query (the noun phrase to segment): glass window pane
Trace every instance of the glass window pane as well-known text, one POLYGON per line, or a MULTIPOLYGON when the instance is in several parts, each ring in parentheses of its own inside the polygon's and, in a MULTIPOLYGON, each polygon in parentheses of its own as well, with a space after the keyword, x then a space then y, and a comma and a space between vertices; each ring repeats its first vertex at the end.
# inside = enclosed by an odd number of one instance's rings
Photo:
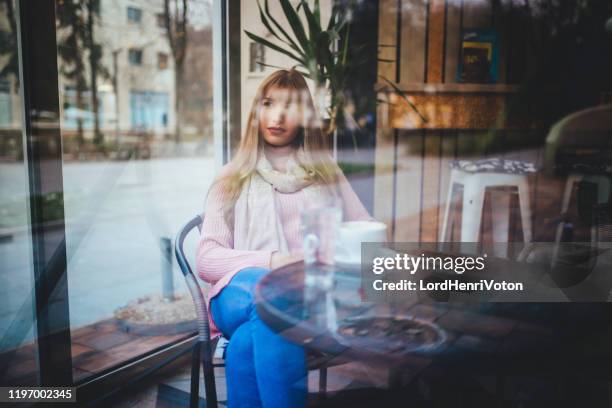
MULTIPOLYGON (((57 12, 64 24, 58 25, 58 51, 76 38, 77 53, 58 52, 59 78, 63 109, 61 121, 69 287, 74 376, 78 381, 191 334, 195 330, 193 304, 172 254, 169 263, 166 251, 180 226, 203 208, 203 201, 214 174, 214 159, 212 155, 212 41, 208 2, 187 2, 187 43, 173 48, 186 56, 178 62, 165 32, 160 34, 159 23, 165 19, 162 2, 125 1, 107 3, 92 15, 94 45, 88 42, 89 32, 81 32, 72 10, 58 3, 57 12), (163 300, 165 275, 171 276, 173 300, 163 300), (90 51, 93 46, 97 57, 92 61, 90 51), (128 21, 119 18, 127 11, 128 21)), ((195 253, 195 242, 189 242, 188 253, 195 253)), ((89 17, 82 9, 81 2, 74 1, 82 15, 89 17)))
POLYGON ((0 273, 2 284, 0 288, 0 363, 9 365, 2 377, 2 385, 37 385, 37 350, 33 285, 32 251, 29 224, 29 193, 26 162, 23 153, 20 87, 18 79, 18 67, 15 4, 11 1, 0 4, 0 35, 3 40, 0 63, 0 273))
MULTIPOLYGON (((489 2, 483 1, 448 2, 447 7, 432 7, 423 1, 401 0, 402 5, 380 2, 379 11, 377 76, 379 84, 377 115, 376 151, 391 150, 400 156, 380 154, 376 160, 376 187, 390 194, 377 194, 375 201, 376 215, 393 225, 397 240, 425 242, 452 240, 480 241, 484 243, 533 240, 558 243, 568 241, 599 245, 602 238, 593 238, 599 213, 610 213, 610 175, 608 164, 612 155, 609 142, 612 132, 610 91, 612 87, 612 7, 608 1, 566 2, 533 1, 523 7, 516 1, 489 2), (461 183, 456 182, 458 174, 474 171, 469 180, 475 180, 485 171, 506 173, 517 166, 532 169, 524 178, 530 190, 519 193, 516 186, 488 185, 481 211, 465 221, 466 209, 461 207, 461 183), (390 159, 397 167, 395 185, 391 186, 384 175, 390 159), (494 189, 508 188, 512 191, 500 199, 494 189), (466 223, 479 227, 467 233, 466 223), (530 204, 519 206, 519 196, 530 204), (463 159, 463 168, 453 169, 463 159), (397 88, 384 87, 393 82, 397 88)), ((356 12, 356 19, 363 18, 363 13, 356 12)))
POLYGON ((142 16, 142 10, 137 8, 132 7, 128 7, 127 9, 127 13, 128 21, 134 23, 140 23, 142 16))

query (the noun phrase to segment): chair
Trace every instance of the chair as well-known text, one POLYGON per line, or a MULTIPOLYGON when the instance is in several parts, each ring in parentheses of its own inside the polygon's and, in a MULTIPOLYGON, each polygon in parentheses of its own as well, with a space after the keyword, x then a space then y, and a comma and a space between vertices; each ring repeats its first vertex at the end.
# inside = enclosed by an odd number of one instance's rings
POLYGON ((203 222, 203 216, 197 215, 184 225, 179 232, 175 240, 175 253, 178 264, 185 278, 187 286, 193 299, 196 308, 198 336, 193 348, 191 374, 190 403, 190 407, 198 407, 199 391, 200 362, 201 360, 204 376, 204 380, 207 403, 207 407, 216 408, 218 404, 215 384, 214 367, 219 366, 225 366, 222 364, 214 364, 212 350, 217 343, 217 339, 211 341, 207 306, 198 281, 189 264, 185 255, 183 247, 184 241, 188 234, 196 227, 200 230, 203 222))
MULTIPOLYGON (((521 215, 521 220, 524 242, 529 243, 532 238, 531 212, 529 198, 528 174, 537 171, 532 163, 520 161, 493 158, 472 161, 468 160, 459 160, 451 163, 451 176, 442 227, 441 242, 449 240, 453 221, 450 217, 454 188, 458 185, 463 186, 463 200, 461 222, 461 243, 478 243, 486 189, 492 188, 492 199, 493 213, 497 220, 493 224, 493 236, 494 242, 508 242, 510 207, 510 193, 503 191, 498 191, 498 187, 511 187, 517 190, 521 215)), ((507 256, 507 248, 495 247, 496 255, 503 257, 507 256)))
MULTIPOLYGON (((591 222, 591 210, 594 205, 605 205, 610 202, 612 190, 612 144, 609 139, 612 134, 612 105, 603 105, 579 111, 567 116, 552 126, 546 139, 545 162, 545 169, 552 174, 567 176, 561 206, 561 217, 567 219, 571 199, 575 185, 579 185, 578 194, 578 209, 583 222, 591 222), (586 185, 593 185, 595 192, 594 202, 581 203, 581 190, 586 190, 586 185), (580 211, 585 209, 589 211, 580 211)), ((557 247, 562 243, 564 223, 558 223, 555 239, 557 247)))
MULTIPOLYGON (((211 340, 207 306, 198 281, 185 255, 183 246, 185 237, 197 227, 201 231, 203 220, 203 215, 197 215, 185 224, 178 233, 175 240, 175 253, 178 264, 185 278, 187 286, 193 299, 196 309, 198 333, 197 339, 194 345, 192 356, 190 399, 190 408, 198 407, 199 390, 200 360, 203 368, 207 408, 214 408, 218 406, 214 371, 214 367, 225 367, 223 363, 214 363, 212 350, 217 347, 215 357, 224 358, 224 349, 228 342, 223 338, 211 340)), ((320 368, 319 381, 319 393, 324 394, 327 386, 327 371, 326 364, 329 357, 312 352, 308 352, 308 369, 320 368)))

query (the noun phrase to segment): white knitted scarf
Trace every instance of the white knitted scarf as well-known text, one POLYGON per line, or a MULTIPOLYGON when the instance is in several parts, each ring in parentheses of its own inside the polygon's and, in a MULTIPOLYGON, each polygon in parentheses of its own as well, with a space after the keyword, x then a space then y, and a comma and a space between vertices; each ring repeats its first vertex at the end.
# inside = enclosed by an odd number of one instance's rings
POLYGON ((262 152, 257 163, 256 170, 244 186, 236 202, 234 209, 234 248, 241 250, 270 250, 282 253, 289 253, 288 245, 285 237, 280 215, 276 191, 283 193, 294 193, 300 190, 304 190, 306 202, 312 205, 332 197, 330 190, 319 184, 313 183, 312 178, 298 162, 303 162, 306 157, 304 150, 300 149, 288 159, 285 173, 275 170, 262 152))

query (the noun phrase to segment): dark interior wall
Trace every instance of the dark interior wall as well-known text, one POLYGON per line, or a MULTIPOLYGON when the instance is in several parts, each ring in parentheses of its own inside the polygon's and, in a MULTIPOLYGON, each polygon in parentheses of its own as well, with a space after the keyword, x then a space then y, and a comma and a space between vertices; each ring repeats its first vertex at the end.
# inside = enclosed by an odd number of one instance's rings
POLYGON ((513 111, 520 114, 538 118, 544 125, 549 125, 571 113, 591 107, 604 102, 611 103, 606 97, 612 90, 612 33, 604 31, 606 22, 612 15, 612 2, 608 0, 589 0, 585 2, 570 1, 558 2, 542 1, 539 9, 523 7, 506 10, 507 18, 512 19, 514 26, 523 28, 513 30, 510 58, 507 63, 511 81, 522 84, 520 92, 515 99, 513 111))

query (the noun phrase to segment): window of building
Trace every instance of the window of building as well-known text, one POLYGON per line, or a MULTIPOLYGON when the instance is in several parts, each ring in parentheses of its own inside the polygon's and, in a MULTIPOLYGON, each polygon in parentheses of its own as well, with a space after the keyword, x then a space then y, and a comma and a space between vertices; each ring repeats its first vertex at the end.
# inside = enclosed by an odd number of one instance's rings
POLYGON ((138 8, 132 7, 128 7, 127 10, 127 14, 128 22, 133 23, 140 23, 142 19, 142 10, 138 8))
MULTIPOLYGON (((73 130, 78 128, 79 122, 83 129, 92 129, 94 122, 94 114, 92 104, 92 97, 89 90, 85 90, 81 91, 80 104, 79 108, 79 98, 77 95, 77 90, 75 86, 65 86, 63 94, 63 114, 62 127, 66 129, 73 130)), ((104 115, 103 93, 98 92, 97 96, 98 102, 98 117, 100 122, 104 122, 104 115)))
POLYGON ((161 53, 156 54, 158 55, 158 69, 163 70, 167 69, 168 67, 168 54, 159 52, 161 53))
POLYGON ((142 49, 138 49, 132 48, 133 49, 129 49, 128 56, 129 63, 132 65, 138 65, 136 66, 142 65, 142 59, 143 53, 142 49))
POLYGON ((7 80, 0 79, 0 125, 9 125, 12 120, 12 99, 10 82, 7 80))
POLYGON ((132 90, 130 93, 130 124, 132 129, 143 130, 161 130, 167 126, 167 120, 169 109, 169 96, 167 92, 141 91, 132 90))
POLYGON ((265 56, 265 47, 261 44, 256 43, 251 41, 250 45, 249 56, 249 72, 264 72, 265 56))
POLYGON ((157 13, 156 16, 156 22, 158 27, 165 28, 165 17, 164 13, 157 13))

